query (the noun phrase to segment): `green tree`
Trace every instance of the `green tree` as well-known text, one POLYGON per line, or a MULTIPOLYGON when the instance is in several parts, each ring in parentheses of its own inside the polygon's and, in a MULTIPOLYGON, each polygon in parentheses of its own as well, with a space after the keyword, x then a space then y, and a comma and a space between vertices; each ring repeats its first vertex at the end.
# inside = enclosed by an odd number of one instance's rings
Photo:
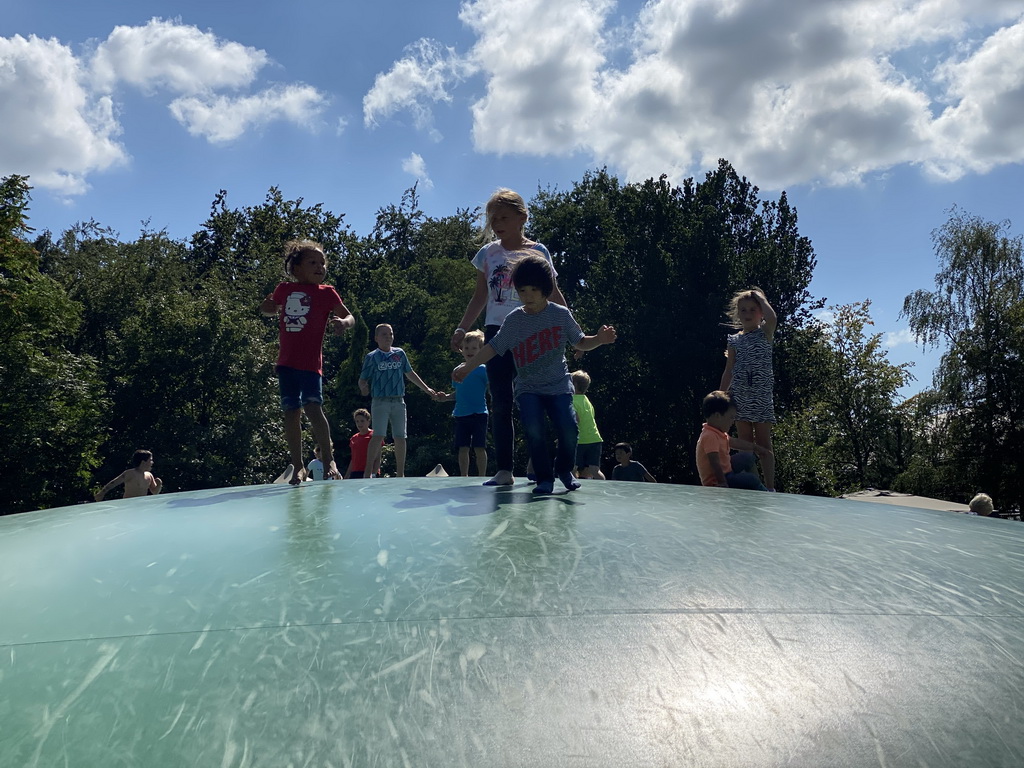
POLYGON ((831 460, 839 469, 839 484, 844 491, 874 483, 878 459, 896 420, 895 402, 898 390, 912 379, 909 363, 892 364, 882 346, 882 333, 869 334, 866 329, 874 323, 870 317, 870 300, 846 305, 830 307, 832 318, 828 325, 825 385, 819 393, 818 404, 823 427, 828 430, 826 445, 831 460))
POLYGON ((4 340, 0 350, 0 426, 3 438, 0 453, 0 514, 76 502, 85 498, 92 468, 97 464, 97 447, 101 439, 100 415, 104 405, 93 358, 72 353, 65 343, 79 331, 80 309, 56 281, 39 272, 39 253, 27 242, 30 193, 27 177, 11 176, 0 181, 0 337, 4 340))
POLYGON ((1019 509, 1024 502, 1024 263, 1021 235, 1010 235, 1010 222, 993 223, 953 208, 946 223, 931 234, 940 269, 935 278, 935 291, 917 290, 905 298, 903 311, 919 341, 927 348, 945 347, 942 361, 934 376, 934 386, 947 411, 939 430, 943 431, 950 460, 958 466, 963 498, 983 489, 994 497, 997 507, 1019 509))

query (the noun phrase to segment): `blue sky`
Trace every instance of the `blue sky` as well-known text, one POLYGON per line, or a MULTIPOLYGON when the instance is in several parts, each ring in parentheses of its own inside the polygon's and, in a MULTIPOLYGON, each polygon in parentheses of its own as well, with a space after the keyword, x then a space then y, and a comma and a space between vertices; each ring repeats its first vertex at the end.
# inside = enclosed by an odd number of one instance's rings
POLYGON ((1010 219, 1020 233, 1024 166, 1024 0, 654 0, 648 3, 599 0, 476 0, 465 2, 251 2, 245 5, 203 2, 0 0, 0 174, 29 174, 33 185, 32 226, 56 232, 90 218, 133 240, 144 223, 182 238, 199 229, 219 188, 233 207, 261 203, 269 186, 342 214, 358 234, 369 233, 375 212, 419 180, 422 209, 436 217, 483 203, 497 186, 510 186, 529 196, 540 186, 566 189, 588 169, 604 166, 629 182, 665 172, 675 181, 705 173, 723 156, 771 198, 786 190, 819 257, 812 290, 833 304, 871 299, 876 331, 884 332, 891 361, 916 361, 910 393, 928 384, 939 354, 916 348, 899 313, 906 294, 932 285, 938 267, 929 236, 953 204, 989 220, 1010 219))

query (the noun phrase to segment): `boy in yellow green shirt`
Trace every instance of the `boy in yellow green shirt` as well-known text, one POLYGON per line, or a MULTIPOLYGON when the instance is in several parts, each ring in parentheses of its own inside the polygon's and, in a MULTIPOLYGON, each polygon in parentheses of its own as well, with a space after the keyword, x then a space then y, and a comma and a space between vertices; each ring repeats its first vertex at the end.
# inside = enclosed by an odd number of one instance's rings
POLYGON ((584 371, 580 370, 571 373, 575 393, 572 401, 577 417, 579 429, 579 436, 576 455, 576 465, 579 478, 606 479, 599 466, 602 452, 602 438, 597 427, 593 406, 586 394, 592 381, 590 375, 584 371))

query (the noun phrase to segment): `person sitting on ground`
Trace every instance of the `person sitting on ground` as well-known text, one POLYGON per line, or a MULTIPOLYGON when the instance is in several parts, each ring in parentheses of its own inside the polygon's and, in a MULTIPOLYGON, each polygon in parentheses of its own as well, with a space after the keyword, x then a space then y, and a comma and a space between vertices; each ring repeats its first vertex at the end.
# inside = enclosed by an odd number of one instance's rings
POLYGON ((995 513, 992 499, 988 494, 982 493, 978 493, 969 502, 969 514, 981 516, 990 516, 999 517, 995 513))
POLYGON ((730 456, 730 449, 757 453, 762 458, 769 450, 755 443, 729 436, 729 431, 736 420, 737 411, 731 395, 727 391, 718 390, 708 394, 702 402, 702 414, 705 419, 696 448, 696 459, 698 471, 702 485, 712 487, 724 487, 766 491, 754 468, 753 453, 739 454, 735 458, 730 456))
POLYGON ((615 445, 614 453, 617 464, 613 469, 612 479, 616 481, 651 482, 657 482, 654 476, 650 474, 644 466, 639 462, 632 460, 632 448, 629 443, 621 442, 615 445))

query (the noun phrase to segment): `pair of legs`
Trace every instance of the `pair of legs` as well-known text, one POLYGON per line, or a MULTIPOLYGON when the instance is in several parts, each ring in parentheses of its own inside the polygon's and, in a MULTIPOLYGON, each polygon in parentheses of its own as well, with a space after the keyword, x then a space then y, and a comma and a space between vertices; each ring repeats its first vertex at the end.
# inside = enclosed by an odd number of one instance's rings
MULTIPOLYGON (((494 477, 485 484, 491 485, 510 485, 514 483, 514 430, 513 421, 514 383, 516 376, 516 367, 510 351, 503 355, 492 358, 486 364, 489 391, 491 396, 491 429, 494 442, 497 471, 494 477)), ((485 330, 485 341, 489 341, 498 332, 500 325, 486 325, 485 330)))
POLYGON ((371 421, 374 426, 374 434, 369 447, 367 459, 367 469, 380 466, 381 451, 390 421, 395 447, 396 477, 404 477, 407 451, 407 440, 406 436, 407 414, 404 397, 374 397, 371 406, 371 421))
POLYGON ((320 449, 324 468, 324 479, 340 479, 341 477, 334 460, 328 421, 320 403, 306 403, 303 407, 284 411, 284 429, 294 470, 291 483, 296 485, 302 481, 304 473, 301 415, 304 411, 309 420, 311 429, 315 440, 320 449))
POLYGON ((476 476, 483 476, 486 472, 487 458, 486 449, 479 447, 471 448, 468 446, 463 446, 458 449, 458 459, 461 476, 466 477, 470 476, 469 472, 470 466, 470 455, 471 450, 475 456, 476 464, 476 476))
POLYGON ((578 423, 570 394, 548 395, 521 392, 516 399, 524 429, 529 453, 537 480, 536 493, 552 493, 555 474, 570 491, 578 488, 579 484, 572 475, 578 438, 578 423), (548 448, 546 420, 550 420, 558 442, 553 466, 548 448))
MULTIPOLYGON (((736 421, 737 435, 742 439, 772 451, 772 423, 766 422, 760 422, 754 423, 746 421, 736 421)), ((765 486, 770 490, 775 490, 775 463, 774 454, 773 453, 761 458, 761 467, 765 486)))
POLYGON ((595 443, 578 444, 576 452, 576 465, 578 472, 578 477, 586 479, 606 479, 600 468, 600 459, 602 451, 603 443, 599 442, 595 443))
POLYGON ((284 429, 293 468, 292 484, 300 484, 305 473, 304 469, 301 416, 304 410, 309 421, 316 443, 320 449, 325 479, 340 479, 341 475, 337 468, 334 458, 329 424, 322 408, 322 376, 317 372, 277 366, 281 406, 284 413, 284 429))
POLYGON ((455 417, 455 444, 458 450, 458 461, 462 477, 469 477, 470 457, 471 450, 475 455, 477 476, 483 476, 486 472, 487 459, 486 450, 486 438, 488 422, 488 417, 485 412, 455 417))

